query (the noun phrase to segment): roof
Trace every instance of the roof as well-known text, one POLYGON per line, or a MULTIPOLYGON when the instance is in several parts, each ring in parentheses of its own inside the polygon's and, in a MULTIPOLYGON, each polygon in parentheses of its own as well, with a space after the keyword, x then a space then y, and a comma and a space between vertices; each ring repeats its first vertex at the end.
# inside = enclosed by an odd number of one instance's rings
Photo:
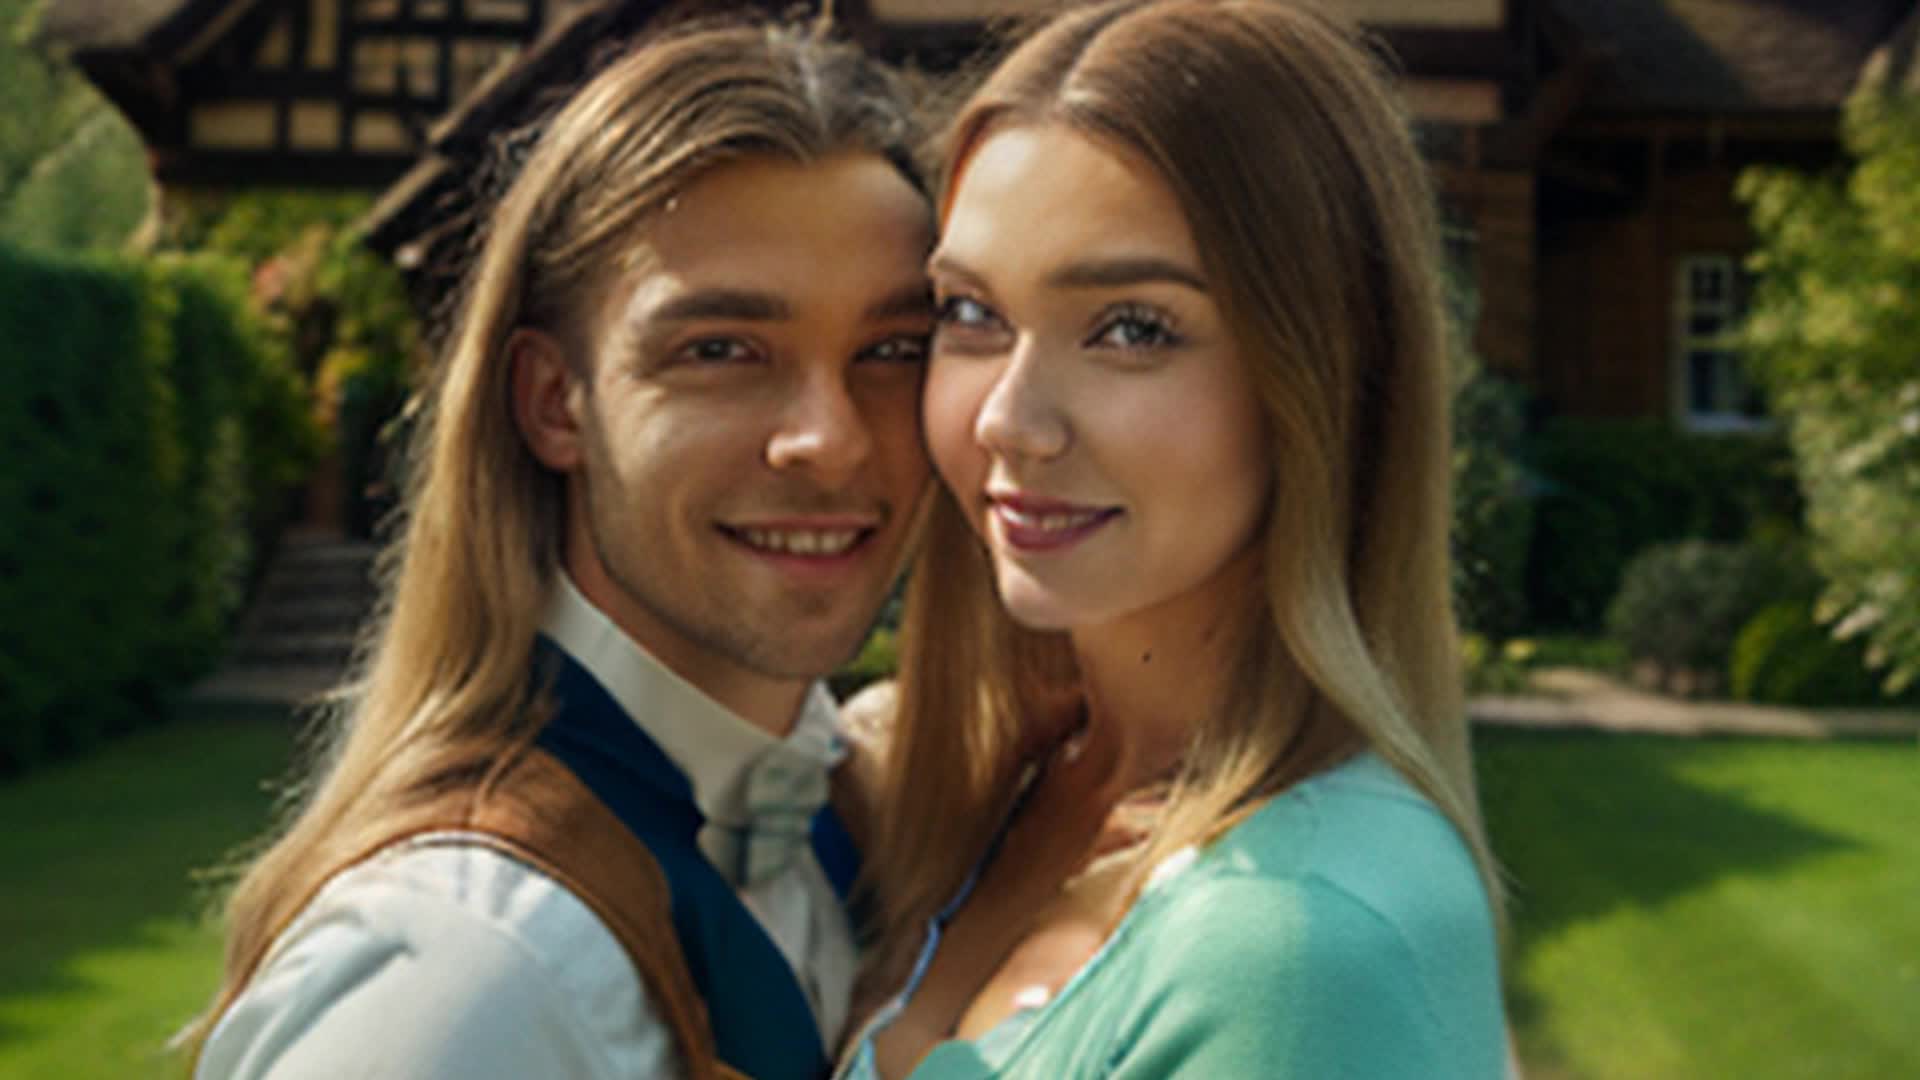
POLYGON ((1868 57, 1889 38, 1912 10, 1911 0, 1550 0, 1554 9, 1607 64, 1584 105, 1597 111, 1730 111, 1827 109, 1837 107, 1854 86, 1868 57))

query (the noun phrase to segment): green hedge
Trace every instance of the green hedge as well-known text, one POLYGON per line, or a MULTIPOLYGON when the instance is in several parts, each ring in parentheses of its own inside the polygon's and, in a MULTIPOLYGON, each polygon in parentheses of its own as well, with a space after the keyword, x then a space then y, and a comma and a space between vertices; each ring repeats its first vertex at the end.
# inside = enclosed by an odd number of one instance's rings
POLYGON ((1688 538, 1737 543, 1759 532, 1793 533, 1801 512, 1791 457, 1782 437, 1772 434, 1690 436, 1659 420, 1562 420, 1547 421, 1529 440, 1523 452, 1537 488, 1533 537, 1527 559, 1526 590, 1531 621, 1538 627, 1598 628, 1629 561, 1652 544, 1688 538))
POLYGON ((284 492, 302 473, 315 446, 299 381, 245 304, 246 270, 236 262, 205 258, 146 261, 56 258, 0 247, 0 431, 8 461, 0 471, 0 771, 15 771, 56 752, 81 748, 157 713, 166 691, 206 670, 216 657, 251 565, 257 538, 285 505, 284 492))

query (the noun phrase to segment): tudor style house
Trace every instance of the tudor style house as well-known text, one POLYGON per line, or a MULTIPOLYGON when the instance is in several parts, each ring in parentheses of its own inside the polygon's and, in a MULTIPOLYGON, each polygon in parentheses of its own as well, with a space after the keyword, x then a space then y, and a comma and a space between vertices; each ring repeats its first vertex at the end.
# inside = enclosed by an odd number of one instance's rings
MULTIPOLYGON (((1760 163, 1819 169, 1839 163, 1838 109, 1869 60, 1920 22, 1913 0, 1321 0, 1366 24, 1394 54, 1429 157, 1481 301, 1474 342, 1490 366, 1528 385, 1544 411, 1569 415, 1665 417, 1689 431, 1733 430, 1759 423, 1756 400, 1724 335, 1741 314, 1748 226, 1732 190, 1741 170, 1760 163)), ((40 39, 71 56, 144 135, 162 190, 277 183, 360 186, 382 193, 368 223, 371 243, 409 272, 424 298, 445 294, 458 273, 464 239, 483 203, 477 181, 506 133, 530 122, 601 53, 659 19, 713 4, 659 0, 47 0, 40 39)), ((1048 0, 836 0, 833 17, 863 45, 929 73, 949 70, 980 48, 994 19, 1058 6, 1048 0)))

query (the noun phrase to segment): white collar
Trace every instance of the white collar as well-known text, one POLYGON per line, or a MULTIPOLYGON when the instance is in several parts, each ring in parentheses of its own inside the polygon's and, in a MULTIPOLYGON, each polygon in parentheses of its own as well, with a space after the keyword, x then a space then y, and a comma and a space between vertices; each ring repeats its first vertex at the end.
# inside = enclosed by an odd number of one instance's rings
POLYGON ((782 741, 736 714, 649 654, 579 591, 564 569, 558 569, 542 631, 590 673, 689 779, 696 804, 709 822, 742 826, 748 821, 746 790, 750 768, 778 746, 827 771, 842 755, 838 734, 837 707, 822 683, 810 687, 791 733, 782 741))

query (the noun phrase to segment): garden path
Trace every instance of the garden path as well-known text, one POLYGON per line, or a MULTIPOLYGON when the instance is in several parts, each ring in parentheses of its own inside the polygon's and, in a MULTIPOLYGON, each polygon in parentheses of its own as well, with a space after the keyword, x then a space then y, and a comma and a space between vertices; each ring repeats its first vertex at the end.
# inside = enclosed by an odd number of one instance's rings
POLYGON ((1682 736, 1730 735, 1821 739, 1835 737, 1920 737, 1920 710, 1891 708, 1807 708, 1760 705, 1739 702, 1686 700, 1643 690, 1591 671, 1572 668, 1545 668, 1535 673, 1527 694, 1477 696, 1469 704, 1469 716, 1478 724, 1543 729, 1583 729, 1682 736))

